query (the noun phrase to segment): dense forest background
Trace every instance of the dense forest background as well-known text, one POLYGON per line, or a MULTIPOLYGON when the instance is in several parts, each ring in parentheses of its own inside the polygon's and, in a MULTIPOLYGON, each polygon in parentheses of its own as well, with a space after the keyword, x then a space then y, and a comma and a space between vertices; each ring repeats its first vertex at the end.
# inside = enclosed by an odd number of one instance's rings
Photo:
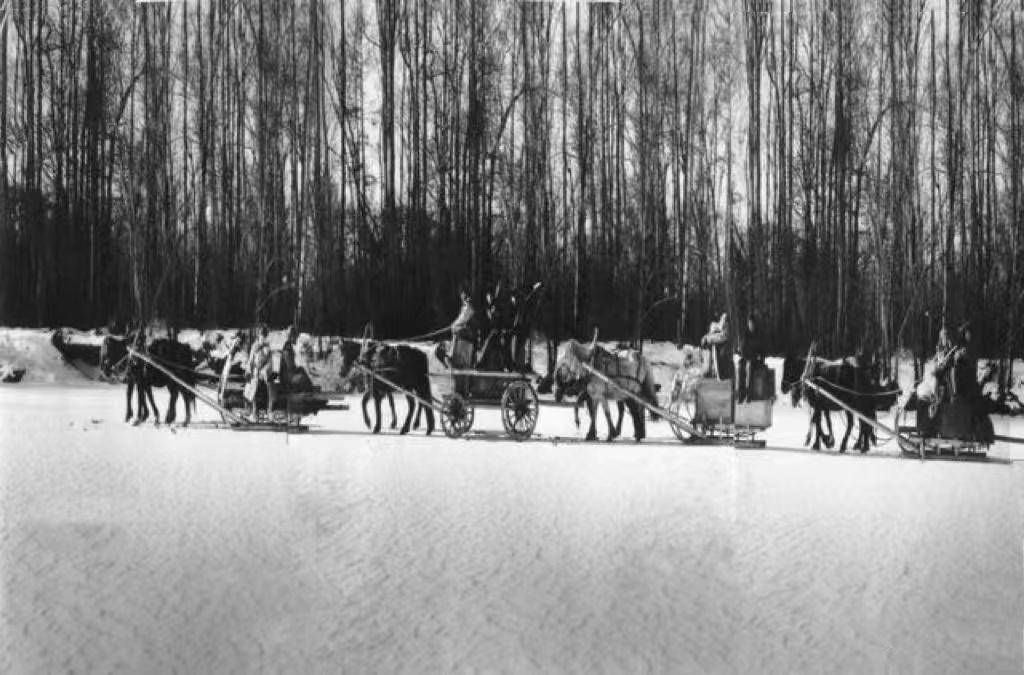
POLYGON ((933 346, 940 322, 972 319, 984 351, 1006 355, 1019 350, 1024 290, 1024 236, 1021 231, 1023 2, 1000 0, 641 0, 616 3, 519 2, 510 0, 199 0, 138 4, 125 0, 4 0, 0 28, 0 324, 93 325, 135 317, 162 317, 191 326, 297 322, 306 331, 353 333, 372 318, 379 336, 406 336, 438 328, 454 316, 462 283, 478 294, 495 283, 546 282, 539 328, 557 334, 665 337, 695 341, 718 313, 757 311, 773 352, 803 348, 815 337, 827 352, 933 346))

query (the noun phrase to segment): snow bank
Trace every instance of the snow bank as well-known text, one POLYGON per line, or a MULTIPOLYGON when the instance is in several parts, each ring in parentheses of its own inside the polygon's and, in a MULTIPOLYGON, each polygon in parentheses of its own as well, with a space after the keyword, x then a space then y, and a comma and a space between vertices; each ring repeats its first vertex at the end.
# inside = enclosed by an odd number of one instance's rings
MULTIPOLYGON (((52 329, 1 328, 0 333, 0 363, 6 363, 15 367, 26 368, 22 383, 60 383, 64 384, 79 383, 88 380, 86 373, 91 374, 92 369, 83 366, 85 373, 66 363, 51 343, 52 329)), ((80 344, 99 346, 102 342, 102 336, 94 333, 65 329, 68 339, 80 344)))

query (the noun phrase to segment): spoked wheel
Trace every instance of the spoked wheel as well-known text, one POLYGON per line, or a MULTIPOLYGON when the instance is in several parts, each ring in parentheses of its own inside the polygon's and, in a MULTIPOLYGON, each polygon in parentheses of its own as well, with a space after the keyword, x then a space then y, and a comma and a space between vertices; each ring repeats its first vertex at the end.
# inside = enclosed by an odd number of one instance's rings
POLYGON ((475 413, 472 403, 457 393, 446 395, 443 401, 440 413, 442 429, 449 438, 459 438, 472 427, 475 413))
POLYGON ((514 381, 507 386, 501 398, 501 404, 502 422, 507 433, 516 440, 525 440, 531 436, 536 425, 539 413, 539 400, 535 391, 530 383, 525 381, 514 381))
MULTIPOLYGON (((668 410, 676 416, 687 422, 692 422, 694 410, 694 403, 691 401, 677 400, 669 404, 668 410)), ((686 442, 691 438, 691 434, 686 430, 669 419, 669 424, 673 432, 679 440, 686 442)))

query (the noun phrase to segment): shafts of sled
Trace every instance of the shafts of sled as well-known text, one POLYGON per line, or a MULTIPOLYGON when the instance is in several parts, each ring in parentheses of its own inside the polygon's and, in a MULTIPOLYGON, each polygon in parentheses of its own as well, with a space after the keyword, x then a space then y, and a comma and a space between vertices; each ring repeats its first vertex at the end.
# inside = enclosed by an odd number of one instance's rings
POLYGON ((171 370, 163 366, 145 354, 137 351, 129 346, 128 350, 129 354, 139 358, 158 370, 171 379, 181 387, 190 392, 205 403, 210 406, 235 423, 245 425, 249 422, 221 405, 213 399, 187 384, 171 372, 171 370))
POLYGON ((440 406, 433 402, 429 402, 415 393, 398 385, 374 371, 359 364, 355 364, 356 368, 373 378, 392 388, 396 391, 407 396, 410 396, 422 405, 427 407, 436 412, 440 413, 440 406))
POLYGON ((700 438, 704 438, 704 434, 698 431, 687 421, 669 411, 657 407, 651 404, 619 385, 610 378, 605 375, 586 363, 580 363, 588 372, 630 399, 656 415, 663 417, 667 420, 679 427, 691 435, 700 438))
POLYGON ((891 438, 896 438, 901 448, 905 445, 909 448, 913 448, 916 444, 905 438, 897 431, 869 418, 840 400, 821 386, 813 382, 809 379, 804 379, 804 384, 809 386, 828 399, 845 411, 851 414, 872 427, 877 431, 883 432, 891 438))

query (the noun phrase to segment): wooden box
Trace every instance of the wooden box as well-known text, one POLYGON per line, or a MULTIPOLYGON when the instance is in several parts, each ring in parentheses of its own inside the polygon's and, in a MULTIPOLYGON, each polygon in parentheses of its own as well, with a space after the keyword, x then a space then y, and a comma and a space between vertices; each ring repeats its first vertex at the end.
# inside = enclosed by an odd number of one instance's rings
POLYGON ((733 420, 733 403, 732 380, 721 380, 706 378, 698 382, 694 421, 703 424, 731 424, 733 420))
POLYGON ((765 365, 754 370, 752 377, 750 394, 749 399, 752 401, 762 401, 774 399, 775 394, 775 371, 765 365))
POLYGON ((735 407, 735 425, 739 427, 763 429, 769 428, 772 424, 772 402, 769 398, 768 400, 757 400, 744 403, 737 403, 735 407))

